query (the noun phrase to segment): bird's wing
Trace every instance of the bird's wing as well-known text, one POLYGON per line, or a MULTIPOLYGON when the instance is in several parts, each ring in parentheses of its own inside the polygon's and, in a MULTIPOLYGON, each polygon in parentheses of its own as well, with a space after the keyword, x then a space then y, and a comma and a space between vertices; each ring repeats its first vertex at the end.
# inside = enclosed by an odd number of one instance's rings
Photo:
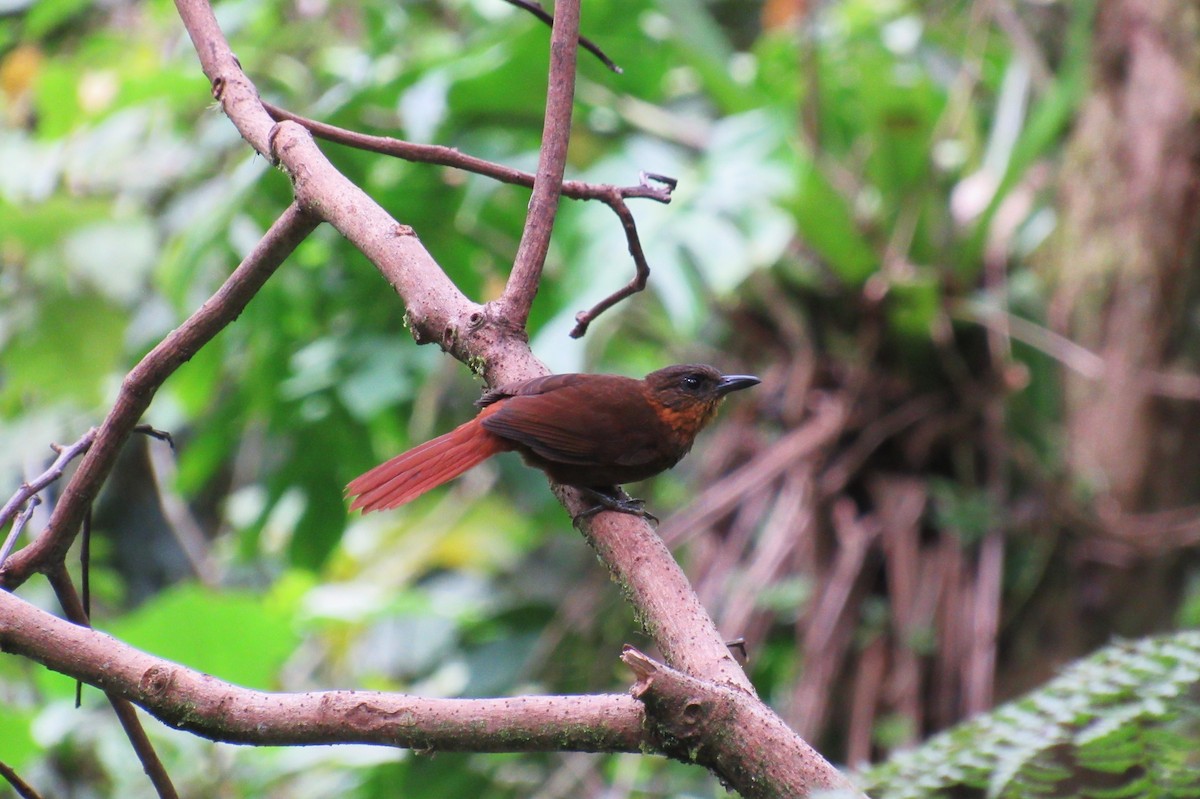
POLYGON ((635 465, 653 460, 657 453, 653 445, 660 424, 651 406, 642 400, 642 388, 638 381, 623 377, 604 375, 553 375, 502 388, 503 395, 489 399, 489 404, 504 400, 498 408, 481 422, 489 432, 526 447, 542 458, 561 463, 587 465, 598 463, 635 465), (605 401, 618 396, 624 398, 621 402, 605 401))
POLYGON ((565 388, 577 387, 582 383, 591 382, 602 376, 571 373, 547 375, 501 386, 486 391, 475 404, 480 407, 485 407, 510 397, 539 395, 565 388))

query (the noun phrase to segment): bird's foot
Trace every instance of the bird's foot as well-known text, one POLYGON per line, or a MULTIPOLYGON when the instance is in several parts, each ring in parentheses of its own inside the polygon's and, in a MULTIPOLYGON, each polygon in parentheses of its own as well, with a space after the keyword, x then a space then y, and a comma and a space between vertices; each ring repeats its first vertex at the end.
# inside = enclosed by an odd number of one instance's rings
POLYGON ((596 502, 593 506, 582 511, 575 517, 576 521, 583 520, 603 511, 609 510, 641 517, 656 525, 660 522, 657 517, 645 509, 645 500, 628 496, 624 491, 618 488, 609 493, 592 488, 582 487, 580 491, 585 497, 596 502))

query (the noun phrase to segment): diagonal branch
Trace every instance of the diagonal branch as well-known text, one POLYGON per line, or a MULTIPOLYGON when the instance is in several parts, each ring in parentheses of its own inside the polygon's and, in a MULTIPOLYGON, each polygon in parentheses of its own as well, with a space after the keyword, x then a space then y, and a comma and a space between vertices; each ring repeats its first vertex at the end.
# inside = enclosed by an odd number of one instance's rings
POLYGON ((34 788, 24 781, 12 767, 1 761, 0 762, 0 776, 5 779, 21 799, 42 799, 41 795, 34 788))
POLYGON ((571 129, 580 16, 580 0, 558 0, 551 36, 549 81, 539 164, 523 232, 507 285, 499 302, 501 318, 514 330, 524 331, 541 276, 548 250, 564 174, 571 129))
POLYGON ((124 379, 116 402, 102 424, 75 474, 64 490, 45 529, 33 543, 13 555, 0 569, 0 588, 11 590, 25 581, 35 572, 56 568, 63 560, 77 533, 84 516, 114 464, 121 447, 134 429, 162 383, 239 315, 278 266, 315 227, 318 220, 292 204, 278 219, 255 248, 208 301, 142 359, 124 379))

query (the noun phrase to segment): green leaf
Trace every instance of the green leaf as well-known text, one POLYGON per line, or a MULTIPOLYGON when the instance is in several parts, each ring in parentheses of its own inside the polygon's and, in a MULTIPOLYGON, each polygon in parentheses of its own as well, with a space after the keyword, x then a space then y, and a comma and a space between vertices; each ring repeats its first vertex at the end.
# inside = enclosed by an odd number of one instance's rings
POLYGON ((17 405, 67 399, 90 405, 102 399, 105 378, 117 368, 123 350, 125 323, 125 313, 92 295, 62 293, 46 298, 38 307, 38 316, 33 324, 16 334, 2 353, 5 372, 0 405, 17 405))
POLYGON ((835 190, 816 166, 811 163, 801 167, 798 190, 792 205, 798 228, 807 244, 825 259, 832 270, 850 286, 861 286, 878 268, 878 259, 872 247, 859 231, 850 208, 842 196, 835 190))
POLYGON ((278 687, 277 672, 298 644, 299 639, 292 629, 289 609, 282 604, 264 600, 262 596, 246 591, 212 591, 195 583, 172 588, 158 595, 130 614, 108 625, 106 630, 119 639, 155 655, 174 661, 244 687, 266 690, 278 687))

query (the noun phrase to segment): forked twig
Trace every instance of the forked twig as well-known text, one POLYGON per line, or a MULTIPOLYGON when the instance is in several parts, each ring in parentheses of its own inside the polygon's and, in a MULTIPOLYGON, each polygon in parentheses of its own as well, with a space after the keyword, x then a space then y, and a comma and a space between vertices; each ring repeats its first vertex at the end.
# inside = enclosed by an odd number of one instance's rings
MULTIPOLYGON (((28 523, 34 509, 41 501, 37 495, 44 489, 61 478, 68 464, 89 450, 97 435, 97 428, 91 428, 76 442, 66 447, 52 444, 51 448, 57 453, 56 459, 42 474, 21 486, 0 510, 0 528, 7 524, 14 514, 21 512, 0 549, 0 568, 4 565, 23 529, 28 523)), ((131 432, 144 434, 167 442, 174 450, 174 441, 170 434, 147 425, 136 425, 131 432)))
MULTIPOLYGON (((600 197, 617 215, 621 221, 627 240, 629 252, 635 263, 635 275, 627 284, 603 299, 588 310, 579 312, 576 316, 576 325, 569 334, 573 338, 580 338, 585 334, 591 322, 602 313, 621 301, 645 289, 650 273, 650 269, 641 245, 635 221, 622 196, 615 191, 606 196, 600 197)), ((662 184, 665 188, 668 198, 678 182, 673 178, 656 174, 642 172, 640 185, 649 187, 651 181, 662 184)))
MULTIPOLYGON (((287 120, 295 122, 320 139, 417 163, 426 163, 453 168, 491 178, 504 183, 532 188, 535 180, 534 174, 464 153, 453 147, 412 142, 388 136, 365 134, 305 117, 263 100, 262 105, 272 119, 278 121, 287 120)), ((560 193, 573 200, 603 200, 614 190, 623 199, 648 199, 665 204, 670 203, 672 191, 677 182, 674 178, 650 173, 643 173, 643 178, 637 185, 620 187, 609 184, 596 184, 575 180, 563 180, 560 193), (661 186, 651 185, 650 181, 661 183, 661 186)))

